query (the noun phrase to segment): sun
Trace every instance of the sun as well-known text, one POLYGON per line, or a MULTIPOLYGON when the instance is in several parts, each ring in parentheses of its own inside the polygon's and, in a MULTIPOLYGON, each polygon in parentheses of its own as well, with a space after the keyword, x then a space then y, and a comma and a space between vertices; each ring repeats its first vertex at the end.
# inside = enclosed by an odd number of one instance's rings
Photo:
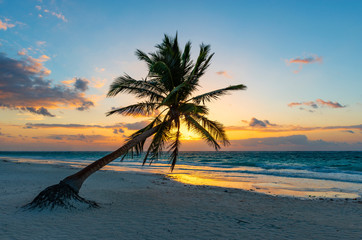
POLYGON ((186 125, 182 123, 180 127, 181 136, 181 140, 200 140, 201 138, 195 133, 189 130, 188 129, 186 125))

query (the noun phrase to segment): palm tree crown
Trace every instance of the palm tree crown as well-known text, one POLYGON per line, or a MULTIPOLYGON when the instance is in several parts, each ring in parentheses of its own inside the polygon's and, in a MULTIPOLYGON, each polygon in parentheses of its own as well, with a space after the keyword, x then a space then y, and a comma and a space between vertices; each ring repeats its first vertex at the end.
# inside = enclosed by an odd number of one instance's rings
MULTIPOLYGON (((171 164, 171 170, 173 170, 178 156, 180 145, 180 126, 183 122, 188 129, 196 133, 216 150, 220 149, 220 144, 228 145, 229 143, 222 124, 207 118, 208 110, 205 104, 233 90, 243 90, 247 88, 243 84, 231 86, 202 94, 194 97, 193 94, 199 87, 199 80, 205 73, 214 54, 210 54, 210 45, 201 44, 199 55, 195 63, 190 59, 191 42, 187 42, 183 50, 179 48, 177 33, 175 39, 165 35, 162 43, 155 46, 157 50, 155 52, 147 54, 137 49, 136 54, 139 60, 146 62, 148 69, 148 74, 146 78, 141 80, 136 80, 126 74, 117 78, 111 85, 107 96, 112 97, 120 93, 127 93, 135 95, 141 101, 135 104, 112 110, 106 114, 109 115, 116 113, 131 116, 140 115, 151 116, 155 116, 151 122, 145 127, 137 131, 130 136, 128 140, 131 140, 148 130, 154 128, 158 128, 153 137, 144 157, 143 164, 149 159, 150 163, 158 159, 162 151, 167 148, 170 153, 169 160, 171 164)), ((133 153, 140 154, 143 150, 146 139, 144 139, 126 152, 133 155, 133 153)))

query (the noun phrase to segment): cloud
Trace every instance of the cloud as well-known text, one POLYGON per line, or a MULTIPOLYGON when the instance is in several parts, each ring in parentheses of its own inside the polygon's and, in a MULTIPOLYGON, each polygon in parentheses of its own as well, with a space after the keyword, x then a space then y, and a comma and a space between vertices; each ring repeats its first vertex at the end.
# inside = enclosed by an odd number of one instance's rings
POLYGON ((284 150, 304 151, 308 150, 310 151, 317 150, 334 150, 332 151, 341 150, 352 150, 361 149, 362 145, 362 142, 353 143, 351 144, 344 142, 330 142, 322 140, 310 140, 304 135, 292 135, 288 136, 278 137, 256 138, 252 138, 240 140, 231 140, 231 148, 235 148, 240 150, 244 149, 253 150, 265 150, 263 151, 284 150))
POLYGON ((321 63, 323 62, 323 57, 318 57, 317 55, 313 54, 311 56, 302 58, 301 57, 293 58, 285 61, 287 65, 294 64, 298 64, 299 66, 298 70, 294 70, 293 72, 295 73, 299 73, 302 69, 304 64, 308 64, 321 63))
MULTIPOLYGON (((288 104, 289 107, 302 106, 306 106, 310 107, 314 109, 316 109, 320 107, 325 107, 323 106, 334 108, 345 108, 346 106, 341 104, 337 102, 327 101, 327 102, 321 99, 317 99, 316 101, 302 102, 293 102, 288 104)), ((305 110, 305 108, 298 108, 301 110, 305 110)))
POLYGON ((100 73, 105 71, 105 68, 100 68, 96 67, 95 70, 95 71, 100 73))
POLYGON ((287 62, 291 63, 306 64, 318 63, 316 62, 322 63, 323 61, 322 57, 314 56, 311 57, 303 58, 297 58, 291 59, 287 62))
POLYGON ((63 20, 64 22, 68 22, 68 21, 63 14, 54 12, 49 12, 54 16, 55 16, 59 19, 63 20))
POLYGON ((313 108, 318 108, 318 106, 315 102, 311 101, 307 102, 293 102, 288 104, 289 107, 299 106, 302 105, 309 106, 313 108))
POLYGON ((323 99, 318 99, 315 101, 319 104, 323 106, 327 106, 333 108, 343 108, 347 106, 344 106, 337 102, 333 102, 329 101, 328 102, 321 100, 323 99))
POLYGON ((44 79, 51 71, 44 67, 43 63, 51 58, 45 55, 40 56, 38 59, 27 56, 19 60, 8 58, 4 53, 0 53, 0 107, 12 110, 27 111, 45 116, 52 116, 46 108, 58 108, 64 106, 74 106, 80 111, 88 109, 94 105, 93 102, 83 96, 83 94, 78 91, 68 88, 64 85, 52 85, 52 81, 44 79))
POLYGON ((100 88, 103 87, 105 83, 108 80, 104 79, 102 80, 92 77, 91 80, 84 78, 77 78, 75 77, 69 80, 65 80, 61 82, 69 86, 73 85, 76 89, 78 85, 79 86, 84 85, 86 84, 88 89, 88 85, 89 86, 96 88, 100 88), (79 80, 82 80, 83 82, 83 83, 80 81, 79 80), (77 82, 78 81, 78 84, 77 82))
MULTIPOLYGON (((51 14, 53 16, 57 17, 57 18, 62 20, 64 22, 68 22, 68 21, 63 14, 54 12, 55 11, 51 11, 47 9, 45 9, 39 5, 38 5, 34 7, 36 8, 36 9, 40 11, 42 11, 47 14, 51 14)), ((44 16, 40 14, 37 16, 42 17, 44 16)))
POLYGON ((102 88, 105 84, 107 81, 107 79, 101 79, 92 77, 90 83, 92 87, 97 88, 102 88))
MULTIPOLYGON (((249 126, 254 127, 262 127, 264 128, 268 126, 276 126, 275 124, 271 124, 268 120, 264 120, 264 121, 256 119, 257 118, 252 118, 250 122, 249 123, 248 121, 249 126)), ((246 121, 244 120, 243 122, 248 122, 246 121)))
POLYGON ((140 129, 144 127, 151 122, 147 121, 139 121, 141 122, 129 123, 119 123, 112 125, 105 125, 77 124, 58 124, 32 123, 26 123, 24 127, 22 127, 27 129, 46 128, 66 128, 79 129, 94 128, 111 129, 118 130, 119 133, 124 133, 124 130, 121 128, 126 128, 130 130, 136 130, 140 129))
POLYGON ((146 127, 149 123, 149 121, 139 121, 141 122, 129 123, 124 124, 122 125, 130 130, 136 130, 146 127))
POLYGON ((293 135, 289 136, 283 137, 278 137, 258 138, 251 138, 243 140, 238 140, 239 143, 244 146, 254 146, 263 145, 278 146, 288 144, 301 145, 305 145, 308 141, 307 137, 304 135, 293 135))
POLYGON ((40 47, 45 45, 46 43, 46 41, 38 41, 37 40, 36 45, 40 47))
POLYGON ((113 129, 113 133, 116 134, 121 133, 119 134, 124 133, 124 130, 122 128, 118 128, 120 129, 113 129))
POLYGON ((5 19, 3 22, 0 18, 0 30, 4 30, 5 32, 8 28, 12 28, 15 27, 15 24, 11 23, 9 23, 10 20, 5 18, 5 19))
POLYGON ((78 90, 82 92, 86 91, 88 88, 89 81, 85 79, 77 78, 76 79, 74 83, 74 86, 76 90, 78 90))
POLYGON ((220 72, 216 72, 216 74, 221 75, 227 78, 231 78, 230 79, 232 78, 228 73, 227 71, 218 71, 220 72))
POLYGON ((76 141, 87 142, 102 141, 110 139, 106 136, 100 135, 87 135, 81 134, 71 135, 53 134, 46 137, 47 139, 58 140, 76 141))
POLYGON ((106 126, 100 125, 96 125, 78 124, 54 124, 36 123, 37 124, 30 123, 26 123, 25 128, 68 128, 77 129, 96 128, 115 128, 124 126, 121 124, 110 125, 106 126))
POLYGON ((27 50, 26 49, 22 49, 20 52, 19 50, 17 54, 20 56, 25 56, 27 54, 27 50))
POLYGON ((332 126, 318 127, 320 126, 312 127, 307 127, 290 125, 286 125, 272 124, 267 120, 262 121, 255 118, 252 118, 250 122, 245 120, 241 121, 249 125, 247 126, 227 126, 224 128, 228 131, 247 131, 270 132, 298 132, 317 131, 340 130, 345 130, 349 132, 353 130, 362 130, 362 124, 356 125, 336 126, 332 126))
POLYGON ((354 134, 355 132, 351 130, 344 130, 341 132, 345 132, 349 133, 354 134))
POLYGON ((91 101, 83 101, 81 106, 76 108, 78 111, 84 111, 89 109, 89 108, 94 106, 94 103, 91 101))
POLYGON ((48 110, 43 107, 41 107, 37 109, 33 107, 20 107, 22 108, 17 108, 19 109, 17 110, 26 111, 37 114, 50 117, 55 117, 55 115, 51 114, 48 110))

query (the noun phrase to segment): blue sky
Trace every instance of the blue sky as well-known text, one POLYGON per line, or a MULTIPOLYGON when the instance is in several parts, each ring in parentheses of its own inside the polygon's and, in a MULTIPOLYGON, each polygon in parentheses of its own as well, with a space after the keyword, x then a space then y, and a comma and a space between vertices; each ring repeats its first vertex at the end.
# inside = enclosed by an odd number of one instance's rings
MULTIPOLYGON (((318 139, 329 144, 321 146, 320 150, 339 149, 362 150, 362 78, 362 71, 360 58, 362 37, 362 2, 358 1, 59 1, 34 1, 0 0, 0 51, 3 55, 3 62, 33 64, 42 78, 50 82, 50 92, 56 91, 51 86, 60 85, 68 88, 67 97, 62 97, 52 100, 39 93, 38 100, 25 94, 20 98, 8 90, 12 87, 3 79, 0 88, 0 141, 8 143, 0 150, 21 149, 25 146, 26 150, 61 149, 68 150, 75 146, 84 150, 96 145, 100 150, 110 150, 125 139, 121 134, 114 134, 110 126, 107 130, 89 127, 93 125, 111 126, 117 124, 141 123, 149 119, 134 119, 127 117, 105 117, 105 113, 113 107, 133 103, 135 99, 127 95, 111 99, 104 98, 110 83, 125 72, 136 78, 146 77, 146 68, 134 55, 136 48, 148 52, 154 51, 154 45, 162 41, 163 34, 175 35, 177 31, 181 43, 191 40, 193 44, 193 57, 197 55, 199 43, 210 44, 215 55, 208 72, 201 81, 206 91, 234 84, 242 83, 248 86, 248 90, 227 96, 212 104, 210 117, 224 123, 231 140, 244 143, 249 140, 254 143, 255 139, 283 138, 286 142, 272 147, 271 151, 281 149, 300 150, 317 149, 309 144, 291 142, 285 137, 302 136, 317 145, 318 139), (84 91, 70 89, 78 78, 88 85, 84 91), (48 124, 47 128, 23 129, 28 124, 48 124), (89 126, 81 129, 70 128, 69 124, 81 124, 89 126), (76 109, 86 102, 93 102, 88 104, 84 112, 76 109), (63 128, 51 128, 52 124, 63 124, 63 128), (47 117, 41 107, 48 111, 47 117)), ((262 150, 271 147, 262 144, 255 146, 235 144, 230 150, 262 150)), ((184 150, 190 150, 188 141, 197 140, 190 136, 186 141, 184 150)), ((124 126, 124 136, 133 130, 124 126)), ((64 95, 64 91, 58 89, 56 93, 64 95)), ((3 72, 10 71, 4 67, 3 72)), ((197 148, 207 148, 201 145, 197 148)))

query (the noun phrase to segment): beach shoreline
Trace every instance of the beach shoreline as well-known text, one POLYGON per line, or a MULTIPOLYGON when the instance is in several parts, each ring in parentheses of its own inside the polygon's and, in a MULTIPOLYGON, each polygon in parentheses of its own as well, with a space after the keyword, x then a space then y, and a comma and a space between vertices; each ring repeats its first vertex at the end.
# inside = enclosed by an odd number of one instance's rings
MULTIPOLYGON (((256 167, 234 166, 227 168, 219 166, 208 165, 186 164, 179 163, 172 173, 167 162, 155 163, 149 166, 144 166, 137 160, 129 161, 113 162, 102 168, 102 171, 133 172, 161 174, 175 181, 183 183, 185 185, 200 185, 208 187, 212 186, 231 189, 241 189, 247 191, 251 191, 276 196, 289 197, 303 199, 330 199, 335 200, 339 199, 357 201, 362 198, 361 179, 357 172, 351 175, 350 173, 342 175, 331 173, 319 172, 298 170, 297 174, 294 170, 279 171, 278 166, 271 172, 266 169, 256 167)), ((28 157, 21 156, 19 157, 6 156, 0 157, 0 161, 8 161, 22 163, 58 165, 64 167, 83 168, 93 161, 89 159, 78 160, 82 156, 66 156, 56 157, 53 153, 52 158, 44 158, 40 155, 28 157), (64 161, 63 157, 69 160, 64 161)))
POLYGON ((48 186, 57 183, 66 176, 74 172, 74 168, 63 166, 43 164, 6 162, 0 160, 0 220, 0 239, 148 239, 288 239, 358 239, 362 234, 361 219, 362 205, 359 201, 302 200, 294 198, 279 197, 241 190, 213 187, 186 185, 169 179, 160 174, 128 172, 100 171, 86 181, 80 192, 81 196, 100 203, 101 209, 69 210, 57 209, 53 211, 23 211, 20 207, 33 199, 35 195, 48 186))

